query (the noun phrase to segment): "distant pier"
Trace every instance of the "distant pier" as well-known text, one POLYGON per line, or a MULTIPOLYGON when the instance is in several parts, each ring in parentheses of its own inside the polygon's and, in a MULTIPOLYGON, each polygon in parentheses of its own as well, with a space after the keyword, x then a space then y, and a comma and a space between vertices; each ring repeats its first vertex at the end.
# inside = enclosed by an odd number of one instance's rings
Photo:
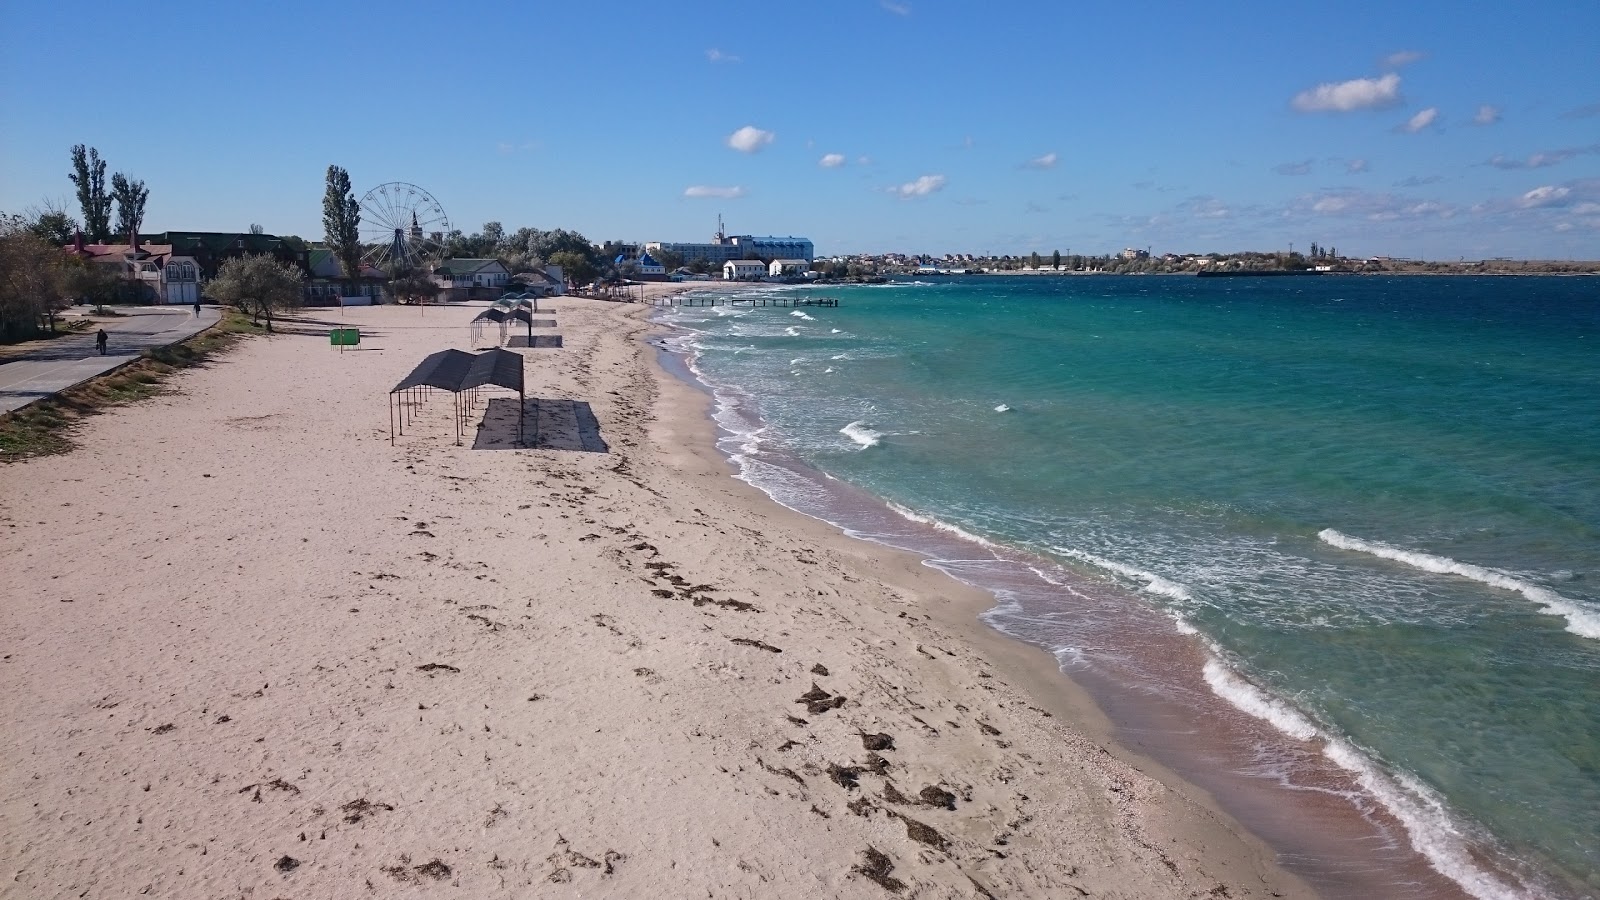
POLYGON ((698 295, 691 293, 654 298, 649 301, 653 306, 668 307, 756 306, 765 307, 822 307, 835 308, 839 306, 839 299, 832 297, 794 297, 698 295))

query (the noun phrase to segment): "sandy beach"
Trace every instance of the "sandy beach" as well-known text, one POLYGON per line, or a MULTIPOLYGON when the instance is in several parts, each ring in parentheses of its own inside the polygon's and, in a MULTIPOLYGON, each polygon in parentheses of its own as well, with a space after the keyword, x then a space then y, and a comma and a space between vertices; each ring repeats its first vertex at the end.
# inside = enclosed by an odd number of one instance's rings
POLYGON ((76 452, 0 468, 0 662, 6 730, 0 738, 0 897, 389 897, 452 889, 460 897, 1312 897, 1312 892, 1198 793, 1112 746, 1104 721, 1043 653, 1010 641, 977 622, 991 599, 897 553, 786 510, 735 478, 713 447, 705 394, 663 372, 649 343, 649 306, 560 297, 542 305, 562 344, 525 349, 530 449, 515 448, 515 395, 486 393, 458 447, 448 394, 433 394, 391 447, 386 392, 429 352, 469 346, 471 308, 307 310, 275 337, 252 339, 210 365, 175 376, 166 395, 86 420, 76 452), (328 326, 361 328, 361 350, 339 353, 325 338, 328 326))

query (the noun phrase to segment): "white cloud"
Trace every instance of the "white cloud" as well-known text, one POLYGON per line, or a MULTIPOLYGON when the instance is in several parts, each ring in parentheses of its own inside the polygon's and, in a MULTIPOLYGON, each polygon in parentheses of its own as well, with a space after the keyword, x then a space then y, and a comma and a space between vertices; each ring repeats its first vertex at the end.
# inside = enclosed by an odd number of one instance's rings
POLYGON ((1516 204, 1524 208, 1536 208, 1561 204, 1571 193, 1570 187, 1562 186, 1554 186, 1546 185, 1531 190, 1522 195, 1516 204))
POLYGON ((902 184, 892 190, 900 197, 906 198, 926 196, 943 189, 947 183, 947 179, 943 174, 938 175, 923 175, 914 181, 902 184))
POLYGON ((685 189, 683 196, 687 198, 704 198, 737 199, 746 195, 746 189, 741 186, 720 186, 694 185, 685 189))
POLYGON ((1400 76, 1394 72, 1375 79, 1365 78, 1322 84, 1298 94, 1292 99, 1292 107, 1303 112, 1333 111, 1340 112, 1391 107, 1400 102, 1400 76))
POLYGON ((863 166, 867 166, 871 165, 873 161, 870 156, 863 155, 857 158, 857 165, 863 166))
POLYGON ((737 63, 741 62, 741 58, 735 55, 728 54, 716 48, 711 48, 706 51, 707 60, 713 63, 737 63))
POLYGON ((1392 70, 1400 68, 1420 60, 1426 55, 1419 51, 1411 50, 1403 50, 1388 55, 1381 60, 1381 68, 1392 70))
POLYGON ((911 13, 911 6, 909 2, 894 2, 894 0, 880 0, 880 4, 882 8, 896 15, 903 16, 909 16, 911 13))
POLYGON ((1434 107, 1429 107, 1418 112, 1398 129, 1407 133, 1417 133, 1434 124, 1438 116, 1438 109, 1434 107))
POLYGON ((835 168, 843 166, 847 163, 844 154, 834 153, 830 153, 823 156, 819 161, 818 165, 825 168, 835 168))
POLYGON ((1346 174, 1362 174, 1369 171, 1369 162, 1365 159, 1351 159, 1346 161, 1346 174))
POLYGON ((775 140, 775 133, 747 125, 737 130, 728 137, 726 143, 730 148, 747 153, 753 153, 758 151, 775 140))
POLYGON ((1485 126, 1495 124, 1499 122, 1501 118, 1501 110, 1497 107, 1485 104, 1480 106, 1473 119, 1473 124, 1481 126, 1485 126))
POLYGON ((1278 174, 1282 175, 1297 176, 1309 174, 1313 164, 1313 160, 1309 159, 1297 162, 1287 162, 1274 167, 1273 171, 1278 174))
POLYGON ((1057 156, 1054 151, 1041 156, 1036 156, 1021 165, 1025 169, 1055 169, 1057 156))

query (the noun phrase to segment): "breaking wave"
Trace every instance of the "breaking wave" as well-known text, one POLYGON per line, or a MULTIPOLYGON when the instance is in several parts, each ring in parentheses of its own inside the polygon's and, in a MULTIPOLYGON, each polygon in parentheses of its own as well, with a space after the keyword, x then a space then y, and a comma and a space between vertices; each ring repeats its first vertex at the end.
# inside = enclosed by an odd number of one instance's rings
POLYGON ((1426 553, 1404 549, 1383 543, 1355 538, 1329 528, 1317 533, 1320 540, 1339 549, 1361 552, 1398 562, 1432 573, 1456 575, 1494 587, 1519 593, 1537 605, 1544 614, 1564 617, 1567 622, 1566 630, 1586 638, 1600 640, 1600 613, 1575 600, 1563 596, 1551 590, 1505 572, 1426 553))

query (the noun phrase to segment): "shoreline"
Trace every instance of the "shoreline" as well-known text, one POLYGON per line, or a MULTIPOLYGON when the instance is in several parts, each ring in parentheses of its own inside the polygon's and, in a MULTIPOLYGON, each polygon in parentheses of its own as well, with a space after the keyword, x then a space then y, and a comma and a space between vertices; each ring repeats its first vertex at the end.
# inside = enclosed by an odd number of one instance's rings
MULTIPOLYGON (((1368 896, 1372 890, 1400 891, 1408 896, 1469 897, 1469 891, 1415 848, 1416 835, 1400 819, 1415 812, 1391 807, 1371 792, 1387 790, 1383 776, 1334 765, 1321 754, 1324 737, 1295 747, 1300 788, 1268 787, 1259 776, 1242 775, 1254 762, 1239 746, 1254 742, 1285 743, 1285 736, 1209 691, 1198 675, 1207 654, 1196 640, 1175 634, 1144 650, 1184 661, 1178 668, 1192 667, 1201 705, 1221 707, 1222 719, 1234 720, 1200 743, 1206 750, 1174 751, 1174 743, 1194 744, 1191 730, 1198 725, 1167 703, 1142 701, 1103 673, 1071 672, 1039 641, 1008 634, 992 617, 1002 603, 992 584, 979 584, 941 566, 929 543, 950 545, 948 535, 907 544, 870 537, 881 516, 868 513, 866 520, 794 507, 767 488, 750 485, 774 503, 821 524, 838 536, 870 543, 940 573, 964 591, 964 602, 940 609, 943 625, 960 631, 969 643, 986 646, 990 661, 1004 666, 1037 702, 1048 705, 1062 693, 1069 694, 1061 708, 1070 720, 1131 765, 1157 773, 1156 777, 1275 854, 1284 853, 1303 862, 1299 872, 1336 896, 1368 896), (1367 796, 1358 803, 1327 799, 1308 805, 1303 813, 1286 815, 1272 808, 1295 796, 1308 798, 1316 792, 1367 796), (1195 769, 1196 760, 1209 760, 1211 767, 1237 767, 1232 772, 1195 769), (1120 726, 1107 717, 1105 702, 1117 706, 1120 726), (1259 831, 1233 817, 1241 812, 1251 817, 1259 831), (1276 842, 1260 837, 1277 832, 1276 842), (1088 675, 1088 685, 1075 679, 1088 675)), ((1494 880, 1507 871, 1488 863, 1486 872, 1472 872, 1470 857, 1449 849, 1444 859, 1493 895, 1503 889, 1494 880)), ((710 414, 712 390, 687 363, 675 363, 667 378, 690 378, 706 400, 705 422, 718 435, 737 441, 710 414)), ((738 465, 713 435, 711 452, 731 475, 738 465)), ((887 502, 851 487, 878 506, 887 502)), ((659 354, 676 359, 677 352, 661 346, 659 354)), ((804 462, 790 460, 801 469, 812 471, 804 462)))
POLYGON ((519 896, 542 886, 560 893, 884 897, 891 887, 931 896, 1058 896, 1069 887, 1098 896, 1315 896, 1227 819, 1113 756, 1092 734, 1095 710, 1061 689, 1052 664, 975 619, 990 601, 906 554, 850 538, 734 479, 711 443, 707 397, 655 366, 644 307, 556 299, 563 350, 525 352, 540 447, 511 449, 504 397, 485 397, 483 429, 456 447, 448 398, 431 398, 391 449, 381 395, 428 351, 465 344, 471 310, 360 307, 327 322, 314 310, 210 366, 176 375, 171 393, 85 422, 78 451, 0 469, 0 562, 18 575, 0 606, 0 671, 6 672, 0 841, 18 889, 36 896, 348 893, 418 894, 445 880, 474 896, 519 896), (330 353, 322 334, 331 324, 362 327, 362 352, 330 353), (1058 682, 1037 703, 1025 679, 1058 682), (794 702, 814 681, 828 701, 794 702))

